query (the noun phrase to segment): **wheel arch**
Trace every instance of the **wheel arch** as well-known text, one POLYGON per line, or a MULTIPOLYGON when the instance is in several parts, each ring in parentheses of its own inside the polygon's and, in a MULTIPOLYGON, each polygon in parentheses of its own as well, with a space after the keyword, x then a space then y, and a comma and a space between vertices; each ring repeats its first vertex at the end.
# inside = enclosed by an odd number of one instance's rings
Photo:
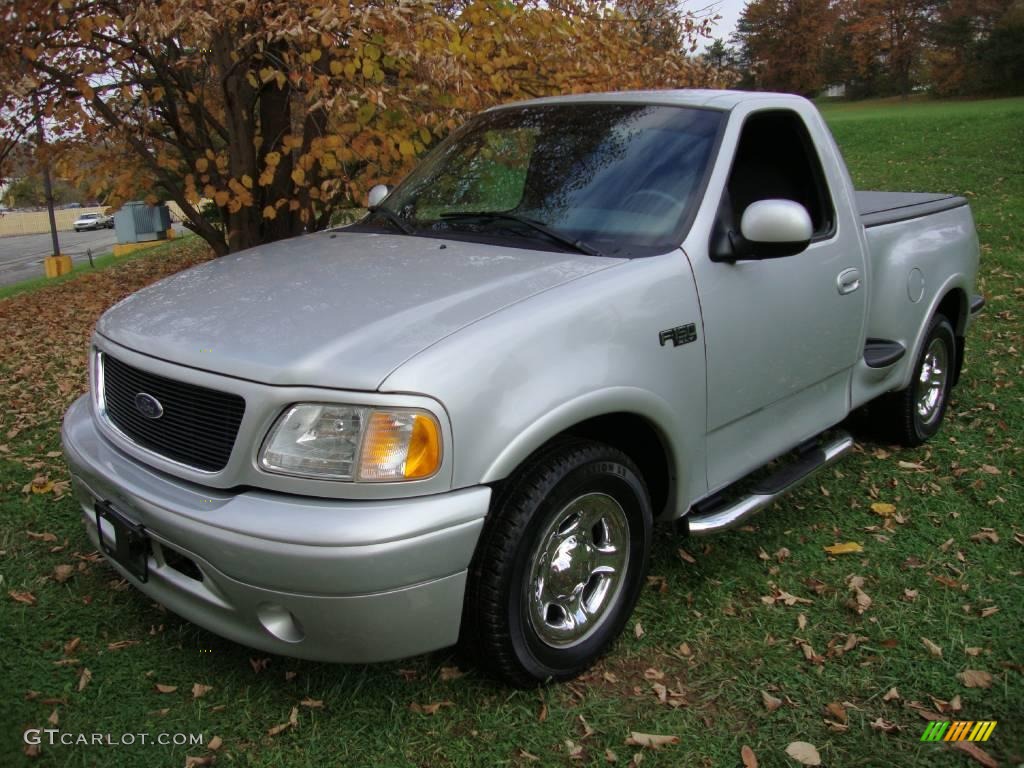
POLYGON ((549 412, 522 431, 489 466, 482 480, 486 483, 497 483, 508 477, 531 456, 555 440, 568 436, 580 437, 605 443, 623 451, 637 464, 648 486, 655 518, 673 516, 678 490, 682 486, 677 459, 683 448, 667 427, 671 423, 672 413, 667 403, 652 393, 632 388, 614 388, 592 393, 568 402, 549 412))
POLYGON ((956 360, 953 378, 953 386, 958 382, 963 360, 964 340, 969 312, 967 289, 962 275, 954 275, 937 291, 917 331, 912 349, 909 352, 909 362, 901 387, 908 386, 913 376, 916 363, 920 355, 931 320, 937 314, 942 314, 947 317, 953 327, 956 344, 956 360))

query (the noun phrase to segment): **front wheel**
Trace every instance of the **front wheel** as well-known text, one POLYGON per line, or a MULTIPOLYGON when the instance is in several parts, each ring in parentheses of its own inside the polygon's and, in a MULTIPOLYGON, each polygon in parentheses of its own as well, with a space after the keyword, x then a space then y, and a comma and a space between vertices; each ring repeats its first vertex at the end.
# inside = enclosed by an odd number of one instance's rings
POLYGON ((516 686, 571 679, 592 665, 616 639, 632 612, 644 580, 652 537, 652 512, 648 492, 638 469, 623 452, 601 443, 571 439, 539 454, 508 480, 496 498, 471 565, 463 621, 463 643, 486 669, 496 676, 516 686))
POLYGON ((932 318, 909 386, 904 389, 887 395, 884 403, 887 411, 885 417, 892 431, 893 438, 902 445, 911 447, 921 445, 939 431, 948 405, 956 363, 957 347, 953 328, 945 316, 937 315, 932 318))

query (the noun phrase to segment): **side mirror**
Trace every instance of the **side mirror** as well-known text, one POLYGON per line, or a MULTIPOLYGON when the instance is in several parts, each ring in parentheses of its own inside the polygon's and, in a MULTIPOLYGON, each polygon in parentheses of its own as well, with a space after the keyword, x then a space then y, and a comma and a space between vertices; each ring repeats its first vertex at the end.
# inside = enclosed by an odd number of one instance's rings
POLYGON ((809 213, 804 206, 794 201, 783 199, 768 199, 754 202, 747 207, 741 218, 740 231, 749 253, 743 255, 749 258, 770 258, 797 254, 806 249, 812 239, 813 227, 809 213))
POLYGON ((368 194, 367 205, 369 208, 373 208, 379 205, 387 197, 391 190, 389 186, 383 184, 379 184, 371 188, 368 194))

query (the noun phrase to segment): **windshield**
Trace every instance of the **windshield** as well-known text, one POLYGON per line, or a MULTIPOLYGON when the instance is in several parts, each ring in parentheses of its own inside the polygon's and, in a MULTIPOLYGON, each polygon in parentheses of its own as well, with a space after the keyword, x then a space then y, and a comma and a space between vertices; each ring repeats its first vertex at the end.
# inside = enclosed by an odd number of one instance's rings
POLYGON ((663 252, 679 245, 696 207, 722 120, 720 112, 682 107, 605 103, 576 103, 505 108, 481 114, 434 150, 379 207, 384 209, 366 221, 396 226, 396 216, 416 234, 489 240, 499 237, 526 240, 531 247, 567 248, 610 256, 637 256, 663 252))

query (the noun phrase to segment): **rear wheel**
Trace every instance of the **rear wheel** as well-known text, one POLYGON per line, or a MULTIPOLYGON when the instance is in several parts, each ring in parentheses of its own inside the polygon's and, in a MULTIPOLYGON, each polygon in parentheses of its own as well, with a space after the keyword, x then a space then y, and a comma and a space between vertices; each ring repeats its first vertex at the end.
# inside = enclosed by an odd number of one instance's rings
POLYGON ((898 442, 907 446, 919 446, 937 433, 942 423, 950 395, 956 363, 957 347, 953 327, 944 315, 937 315, 931 320, 909 387, 885 396, 883 412, 892 437, 898 442))
POLYGON ((651 542, 652 516, 649 496, 638 469, 624 453, 595 441, 566 440, 539 455, 508 480, 493 505, 470 570, 463 621, 463 642, 481 665, 510 684, 522 686, 573 678, 594 663, 618 636, 632 612, 644 580, 651 542))

